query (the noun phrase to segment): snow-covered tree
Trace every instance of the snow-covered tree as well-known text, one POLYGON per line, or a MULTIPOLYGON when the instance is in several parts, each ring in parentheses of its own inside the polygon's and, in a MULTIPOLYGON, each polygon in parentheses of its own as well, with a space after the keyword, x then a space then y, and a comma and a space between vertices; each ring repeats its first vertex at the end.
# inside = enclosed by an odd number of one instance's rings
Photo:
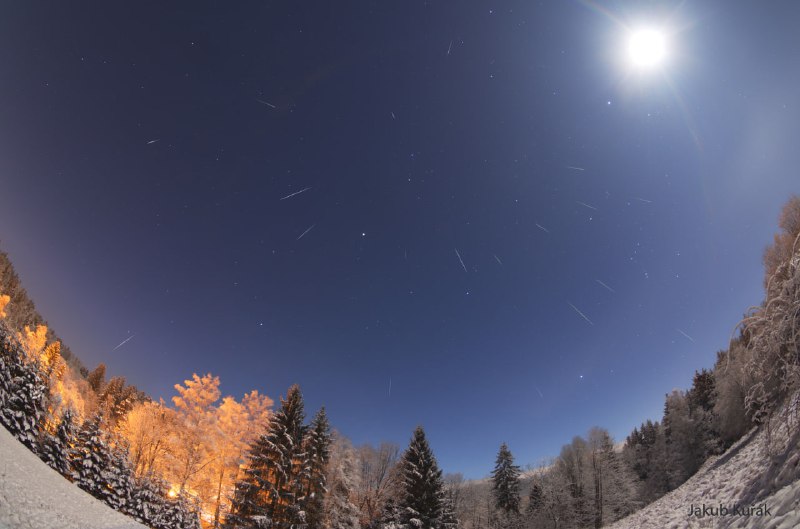
POLYGON ((544 522, 541 526, 546 527, 564 528, 569 527, 588 527, 579 518, 579 512, 575 510, 574 495, 574 488, 567 475, 557 462, 550 470, 542 475, 542 486, 544 499, 543 508, 539 516, 535 516, 532 520, 544 522))
POLYGON ((191 498, 185 494, 178 493, 174 498, 169 498, 164 505, 162 517, 162 524, 163 529, 200 529, 200 522, 196 506, 191 498))
POLYGON ((73 481, 81 488, 101 500, 105 500, 108 495, 106 471, 112 466, 112 454, 101 427, 102 416, 98 414, 83 423, 78 433, 72 465, 73 471, 73 481))
POLYGON ((696 421, 692 416, 686 393, 676 390, 667 395, 663 420, 666 448, 666 456, 669 480, 671 489, 678 487, 696 472, 705 459, 706 452, 705 441, 699 433, 700 429, 696 421))
POLYGON ((578 526, 591 526, 592 518, 589 493, 588 447, 586 441, 581 436, 575 436, 571 443, 563 446, 556 462, 556 468, 566 482, 569 493, 568 503, 571 517, 578 526))
POLYGON ((230 499, 233 495, 233 488, 239 472, 239 465, 244 462, 244 456, 248 446, 252 444, 259 433, 265 429, 269 419, 270 408, 273 403, 272 399, 254 390, 244 396, 240 403, 230 396, 224 398, 215 411, 214 428, 206 438, 215 457, 209 464, 207 473, 208 487, 200 487, 203 494, 207 512, 213 512, 214 520, 214 527, 218 527, 229 511, 230 499))
POLYGON ((739 337, 731 341, 727 350, 718 352, 713 372, 715 392, 714 413, 715 424, 714 429, 720 435, 721 449, 726 449, 747 432, 752 425, 747 415, 745 407, 745 398, 750 387, 754 384, 753 375, 746 370, 750 352, 739 337))
POLYGON ((404 524, 403 520, 404 516, 403 510, 394 498, 388 498, 384 503, 380 518, 380 529, 407 529, 408 525, 404 524))
POLYGON ((5 319, 10 329, 21 329, 26 325, 34 325, 42 322, 41 316, 37 313, 34 305, 21 283, 19 276, 15 271, 11 262, 8 257, 4 252, 0 251, 0 291, 4 296, 8 296, 8 302, 4 305, 5 319))
POLYGON ((90 387, 99 397, 105 385, 106 371, 106 367, 104 363, 100 363, 95 369, 90 372, 86 377, 90 387))
POLYGON ((330 459, 326 471, 328 492, 325 496, 323 505, 324 517, 323 526, 330 529, 361 529, 359 508, 353 502, 359 478, 357 455, 348 439, 334 432, 332 443, 330 459))
POLYGON ((455 506, 452 495, 447 491, 445 491, 442 498, 442 511, 440 528, 445 529, 457 529, 459 526, 459 522, 457 518, 455 506))
POLYGON ((258 438, 251 448, 247 458, 248 462, 243 478, 237 482, 230 513, 226 519, 225 527, 234 528, 267 526, 279 529, 305 524, 305 513, 298 502, 304 488, 301 479, 302 465, 305 461, 303 442, 305 436, 304 417, 304 406, 299 386, 295 385, 289 388, 285 399, 281 399, 281 409, 271 418, 267 431, 258 438))
POLYGON ((71 480, 71 464, 76 438, 77 430, 71 409, 67 408, 62 414, 57 428, 54 434, 46 434, 42 442, 40 456, 44 462, 64 476, 71 480))
POLYGON ((47 343, 47 339, 48 329, 46 325, 38 324, 32 329, 27 324, 22 332, 17 333, 17 339, 21 346, 25 354, 27 361, 32 362, 36 361, 41 354, 47 343))
POLYGON ((154 529, 201 529, 197 507, 189 498, 169 488, 166 482, 155 476, 147 476, 134 478, 129 501, 124 511, 138 521, 154 529))
POLYGON ((305 461, 302 467, 302 481, 304 485, 302 507, 306 514, 306 523, 309 529, 320 529, 324 518, 323 507, 324 498, 327 491, 326 471, 330 456, 331 435, 330 426, 323 406, 315 416, 308 428, 304 442, 304 453, 305 461))
POLYGON ((663 428, 660 423, 648 420, 630 434, 626 440, 622 453, 623 460, 639 482, 639 498, 643 503, 648 503, 663 495, 670 490, 666 464, 666 443, 664 437, 663 428))
POLYGON ((4 322, 0 321, 0 422, 21 442, 33 451, 37 451, 40 424, 46 407, 47 386, 40 375, 37 363, 28 360, 21 347, 4 322))
POLYGON ((443 521, 443 510, 444 488, 441 471, 427 441, 423 428, 419 425, 415 430, 409 446, 404 453, 400 464, 401 478, 401 496, 398 502, 400 509, 400 523, 410 529, 441 529, 443 521))
POLYGON ((154 477, 144 476, 134 479, 134 484, 130 500, 126 512, 140 522, 152 527, 157 528, 164 527, 166 520, 167 487, 164 482, 154 477))
POLYGON ((527 505, 525 509, 525 519, 530 520, 537 516, 542 512, 544 505, 544 493, 539 479, 535 479, 531 484, 529 492, 527 505))
POLYGON ((198 478, 198 474, 214 456, 209 451, 209 444, 203 441, 208 438, 208 432, 212 429, 214 420, 214 404, 220 399, 219 378, 208 374, 201 377, 194 373, 192 379, 184 381, 184 385, 174 384, 179 395, 172 398, 177 413, 176 425, 170 437, 171 445, 169 452, 169 479, 178 486, 178 492, 182 493, 189 486, 190 482, 198 478))
POLYGON ((687 392, 687 400, 691 417, 695 428, 695 435, 700 441, 702 449, 702 459, 705 460, 709 455, 721 453, 722 445, 716 427, 718 421, 714 411, 717 394, 713 373, 705 369, 695 372, 691 389, 687 392))
POLYGON ((634 484, 634 476, 615 451, 611 437, 606 430, 595 427, 590 430, 587 441, 591 482, 592 506, 594 527, 598 529, 604 525, 621 518, 633 512, 637 505, 637 490, 634 484))
POLYGON ((795 196, 784 206, 779 219, 781 231, 775 238, 775 243, 764 253, 766 297, 762 305, 752 310, 740 323, 743 338, 750 352, 746 370, 753 375, 753 384, 748 388, 745 404, 749 419, 758 424, 769 424, 774 412, 786 396, 793 393, 800 385, 800 197, 795 196))
POLYGON ((41 376, 47 387, 48 395, 48 399, 58 398, 56 387, 63 377, 67 368, 66 364, 61 356, 61 343, 56 341, 47 345, 42 351, 37 360, 41 376))
POLYGON ((124 512, 135 512, 136 506, 136 485, 128 457, 127 448, 123 440, 115 438, 113 447, 109 442, 108 436, 103 430, 104 424, 103 415, 99 413, 84 423, 77 434, 74 449, 71 453, 72 457, 72 478, 78 486, 115 509, 124 512))
POLYGON ((115 428, 120 420, 124 418, 133 407, 137 401, 144 400, 141 394, 135 386, 127 385, 124 377, 117 376, 112 378, 103 388, 99 396, 99 403, 102 408, 104 416, 110 428, 115 428))
POLYGON ((137 403, 119 424, 119 431, 128 443, 131 462, 134 473, 137 477, 150 475, 157 469, 163 469, 166 465, 167 454, 171 447, 169 440, 169 435, 174 429, 174 425, 176 420, 174 410, 166 407, 163 402, 146 401, 137 403))
POLYGON ((520 506, 519 483, 520 470, 518 465, 514 465, 513 456, 505 442, 500 447, 497 455, 495 467, 492 473, 492 486, 495 508, 501 515, 505 519, 519 514, 520 506))

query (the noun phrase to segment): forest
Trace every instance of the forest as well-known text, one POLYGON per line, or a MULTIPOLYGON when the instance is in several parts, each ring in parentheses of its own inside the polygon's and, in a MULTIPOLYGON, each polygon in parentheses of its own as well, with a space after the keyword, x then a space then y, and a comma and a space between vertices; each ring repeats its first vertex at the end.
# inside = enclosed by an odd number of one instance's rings
POLYGON ((788 200, 778 219, 779 231, 764 252, 764 300, 745 312, 728 347, 718 352, 713 366, 696 370, 689 389, 666 393, 663 416, 637 426, 620 445, 600 426, 573 438, 547 463, 532 467, 516 464, 511 447, 501 444, 487 479, 467 481, 459 474, 443 474, 421 425, 415 429, 406 448, 390 443, 356 446, 330 424, 324 408, 306 412, 300 386, 290 386, 277 402, 255 389, 239 398, 222 395, 220 378, 211 374, 197 375, 174 385, 172 401, 154 400, 117 374, 110 376, 103 363, 88 371, 37 311, 6 254, 0 253, 0 421, 17 439, 68 480, 111 507, 157 529, 222 528, 392 529, 565 528, 603 527, 635 511, 683 484, 710 456, 722 453, 751 429, 797 428, 776 418, 778 410, 800 389, 800 196, 788 200))

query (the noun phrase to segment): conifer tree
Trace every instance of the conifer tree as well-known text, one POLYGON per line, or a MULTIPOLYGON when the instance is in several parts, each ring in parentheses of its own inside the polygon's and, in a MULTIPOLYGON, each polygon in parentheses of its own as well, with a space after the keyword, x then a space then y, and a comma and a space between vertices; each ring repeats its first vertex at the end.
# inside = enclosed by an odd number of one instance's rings
POLYGON ((100 363, 97 367, 88 374, 86 378, 89 385, 95 393, 99 396, 105 384, 106 371, 106 367, 104 363, 100 363))
POLYGON ((519 481, 520 471, 519 466, 513 464, 513 456, 505 443, 503 443, 500 448, 497 456, 495 468, 492 473, 492 486, 495 508, 507 518, 510 516, 519 514, 520 501, 519 490, 519 481))
POLYGON ((194 508, 191 501, 187 495, 183 493, 172 499, 168 499, 164 506, 162 516, 162 525, 163 529, 200 529, 199 519, 196 508, 194 508))
POLYGON ((304 515, 298 503, 302 493, 302 466, 304 462, 303 441, 305 436, 304 417, 304 407, 299 387, 295 385, 288 389, 286 398, 281 400, 281 409, 272 417, 265 433, 260 436, 252 446, 248 455, 248 466, 244 472, 244 477, 236 485, 230 513, 226 519, 226 527, 235 528, 268 526, 281 529, 304 524, 304 515))
POLYGON ((133 473, 129 460, 127 447, 121 440, 117 440, 117 445, 113 450, 109 450, 109 465, 103 470, 103 478, 106 488, 104 500, 107 504, 116 510, 123 512, 127 512, 129 506, 132 502, 133 491, 134 487, 133 473))
POLYGON ((47 388, 39 373, 36 363, 27 361, 25 354, 4 323, 0 323, 0 421, 13 436, 34 452, 38 452, 38 431, 45 407, 47 388))
POLYGON ((443 520, 444 488, 441 471, 427 441, 422 427, 418 426, 415 430, 411 441, 401 460, 401 483, 402 493, 399 504, 400 508, 400 522, 407 527, 418 529, 441 529, 443 520))
POLYGON ((67 408, 63 413, 56 431, 53 435, 46 435, 41 447, 41 457, 45 463, 58 472, 69 479, 71 479, 71 461, 73 457, 73 447, 76 442, 76 429, 71 408, 67 408))
POLYGON ((133 517, 138 521, 154 529, 200 529, 200 525, 197 507, 184 495, 179 495, 173 498, 168 493, 169 488, 166 482, 154 476, 144 476, 133 480, 130 499, 126 507, 123 511, 133 517))
POLYGON ((331 435, 329 423, 323 406, 313 419, 308 429, 305 441, 305 463, 303 467, 303 478, 306 483, 304 503, 304 509, 306 513, 306 522, 309 529, 320 529, 322 524, 324 498, 327 491, 326 469, 330 456, 331 435))
POLYGON ((163 527, 165 523, 165 515, 167 496, 167 489, 166 484, 152 477, 145 476, 135 480, 127 512, 138 521, 151 527, 158 528, 163 527))
POLYGON ((528 498, 528 504, 526 508, 526 513, 529 518, 539 513, 542 509, 544 505, 544 496, 542 486, 536 481, 534 481, 531 486, 528 498))
POLYGON ((102 416, 98 414, 83 424, 78 434, 73 465, 73 480, 81 488, 101 500, 105 500, 107 495, 106 478, 105 474, 111 463, 111 453, 105 440, 101 428, 102 416))
POLYGON ((380 521, 380 529, 402 529, 403 527, 401 506, 392 498, 388 498, 385 503, 381 512, 380 521))
POLYGON ((457 529, 459 526, 459 522, 456 516, 454 503, 451 494, 446 492, 443 496, 442 506, 441 529, 457 529))

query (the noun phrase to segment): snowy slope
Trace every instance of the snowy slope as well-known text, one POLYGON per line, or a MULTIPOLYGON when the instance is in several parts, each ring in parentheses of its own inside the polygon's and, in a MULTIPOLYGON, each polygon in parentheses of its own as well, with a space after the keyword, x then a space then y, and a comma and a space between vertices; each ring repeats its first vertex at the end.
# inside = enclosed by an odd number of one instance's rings
POLYGON ((795 410, 791 415, 791 436, 786 431, 786 412, 775 421, 768 456, 766 431, 753 430, 730 448, 726 453, 708 460, 694 476, 677 489, 630 516, 609 526, 614 529, 675 529, 679 528, 770 529, 800 529, 800 431, 795 410), (704 504, 709 507, 730 506, 737 503, 743 508, 764 505, 770 510, 770 516, 689 516, 690 507, 704 504))
POLYGON ((42 462, 37 457, 10 435, 6 429, 0 426, 0 529, 146 529, 146 527, 117 512, 78 488, 42 462))

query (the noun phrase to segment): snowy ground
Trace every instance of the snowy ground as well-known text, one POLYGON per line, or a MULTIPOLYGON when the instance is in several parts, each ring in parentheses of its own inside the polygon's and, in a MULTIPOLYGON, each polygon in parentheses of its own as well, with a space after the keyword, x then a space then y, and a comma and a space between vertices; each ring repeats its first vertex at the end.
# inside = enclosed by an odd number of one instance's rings
POLYGON ((690 479, 680 487, 634 514, 609 527, 616 529, 650 529, 707 528, 742 529, 800 529, 800 435, 795 406, 789 420, 791 435, 787 434, 787 415, 785 411, 774 423, 769 455, 767 451, 767 436, 765 431, 752 431, 731 447, 725 454, 711 459, 690 479), (765 505, 770 512, 769 516, 689 516, 690 506, 731 506, 738 503, 742 507, 765 505))
POLYGON ((146 527, 106 506, 65 479, 42 462, 37 457, 10 435, 4 427, 0 426, 0 529, 146 529, 146 527))

